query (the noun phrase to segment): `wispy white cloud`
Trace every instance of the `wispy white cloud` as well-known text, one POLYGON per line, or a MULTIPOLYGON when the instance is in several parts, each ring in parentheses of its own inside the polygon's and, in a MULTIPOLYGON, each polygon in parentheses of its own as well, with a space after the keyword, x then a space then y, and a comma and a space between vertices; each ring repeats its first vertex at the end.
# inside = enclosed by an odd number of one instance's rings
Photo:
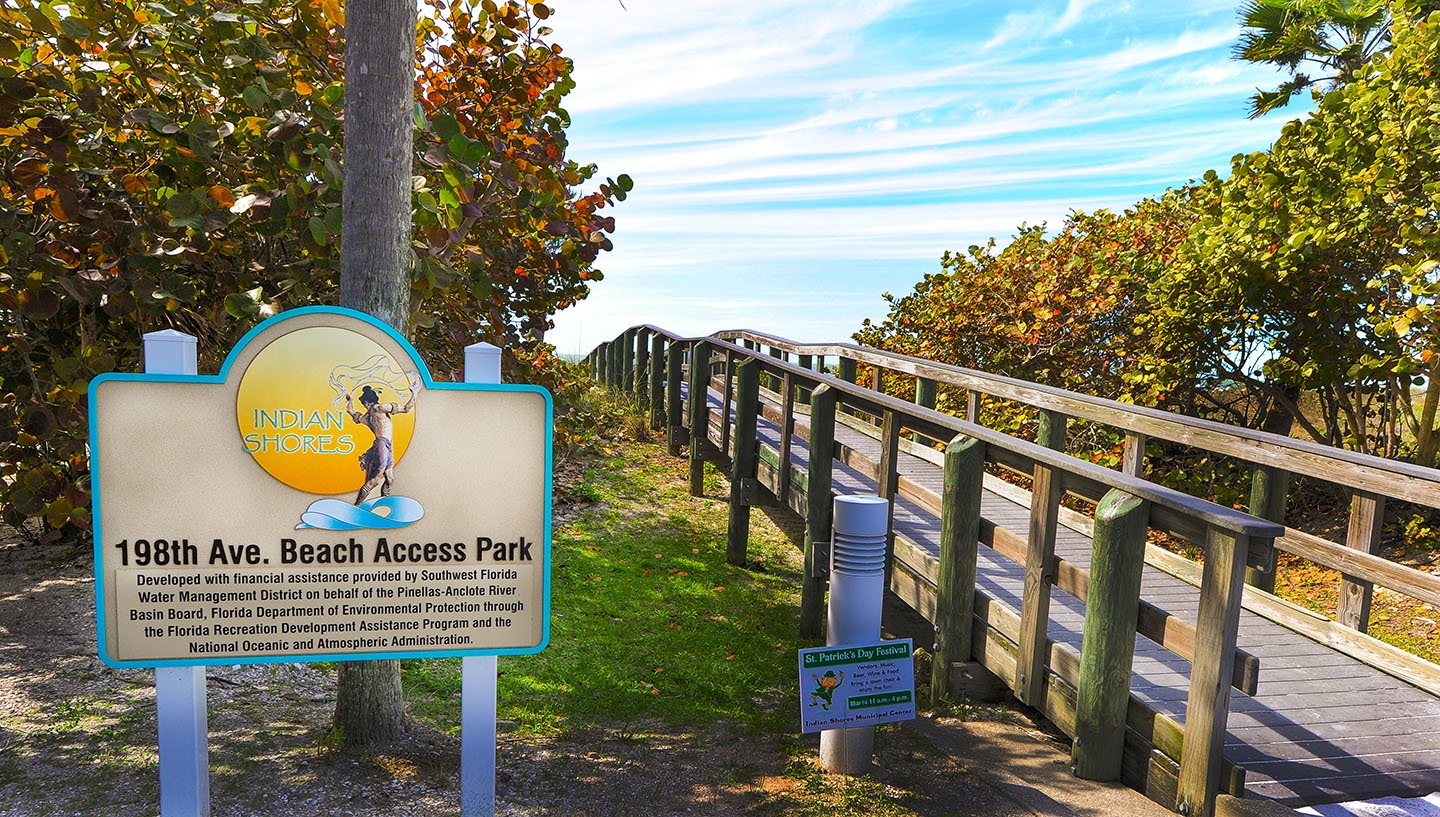
POLYGON ((634 0, 623 7, 612 0, 586 0, 560 7, 555 26, 563 29, 561 44, 570 53, 584 54, 575 71, 582 84, 567 103, 573 112, 622 109, 638 105, 692 105, 704 100, 762 98, 791 93, 783 86, 786 77, 845 64, 861 44, 860 33, 873 22, 905 3, 901 0, 801 0, 779 4, 739 0, 634 0))
POLYGON ((1049 3, 1030 10, 1012 12, 1006 16, 1003 24, 981 47, 981 51, 991 51, 1017 42, 1032 43, 1065 34, 1082 22, 1085 10, 1095 4, 1087 0, 1068 0, 1060 14, 1054 14, 1055 4, 1049 3))
MULTIPOLYGON (((556 3, 555 38, 575 61, 578 87, 570 98, 572 156, 599 164, 602 174, 629 173, 637 189, 617 210, 616 251, 600 259, 607 276, 587 302, 557 318, 557 334, 597 341, 634 322, 715 318, 701 330, 736 324, 736 314, 827 328, 819 337, 847 336, 863 318, 883 315, 880 291, 907 291, 948 250, 1011 234, 1019 223, 1059 222, 1070 209, 1120 208, 1228 163, 1230 154, 1265 146, 1283 122, 1245 119, 1245 98, 1272 75, 1228 57, 1237 34, 1233 0, 1175 0, 1163 3, 1119 4, 1085 0, 1018 0, 1005 6, 983 0, 625 0, 568 0, 556 3), (687 298, 699 280, 731 279, 743 274, 756 298, 737 304, 687 298), (822 315, 802 293, 818 288, 835 307, 822 315), (778 285, 785 299, 763 294, 778 285)), ((809 338, 784 323, 758 327, 809 338)))

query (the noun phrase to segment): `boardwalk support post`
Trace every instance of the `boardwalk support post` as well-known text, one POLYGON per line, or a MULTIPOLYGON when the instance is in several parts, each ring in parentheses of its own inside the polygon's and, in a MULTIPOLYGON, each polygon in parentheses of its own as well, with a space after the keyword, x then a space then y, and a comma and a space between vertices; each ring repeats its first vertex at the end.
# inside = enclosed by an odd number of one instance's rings
POLYGON ((1211 817, 1222 774, 1222 753, 1226 732, 1248 545, 1248 537, 1210 525, 1207 530, 1195 639, 1195 654, 1192 666, 1180 767, 1176 809, 1188 817, 1211 817))
POLYGON ((733 447, 732 427, 730 420, 734 397, 736 356, 731 348, 724 349, 725 359, 722 378, 720 424, 720 432, 721 436, 720 449, 727 456, 733 457, 733 447))
POLYGON ((710 377, 709 369, 710 345, 703 340, 694 342, 691 347, 691 362, 689 388, 689 477, 691 496, 703 496, 704 468, 706 450, 709 445, 708 427, 709 423, 709 413, 707 397, 710 377))
POLYGON ((936 408, 937 390, 937 380, 920 377, 916 381, 915 403, 922 407, 932 409, 936 408))
MULTIPOLYGON (((1261 465, 1256 467, 1253 473, 1249 507, 1249 512, 1253 515, 1270 521, 1283 523, 1290 476, 1288 472, 1272 466, 1261 465)), ((1263 565, 1259 567, 1253 565, 1247 568, 1246 584, 1272 594, 1275 588, 1275 574, 1277 554, 1272 541, 1263 558, 1263 565)))
POLYGON ((620 374, 621 378, 620 389, 627 394, 634 390, 636 357, 635 349, 637 330, 633 328, 625 330, 622 336, 621 347, 621 367, 620 374))
POLYGON ((777 499, 782 506, 788 507, 792 487, 791 483, 793 468, 792 455, 795 420, 796 390, 794 376, 787 371, 780 380, 782 394, 781 403, 780 443, 777 499))
POLYGON ((622 361, 623 334, 617 337, 609 344, 609 357, 607 365, 608 370, 607 385, 611 391, 619 391, 623 386, 622 361))
POLYGON ((899 467, 901 422, 897 412, 888 409, 883 412, 881 439, 881 453, 877 481, 878 495, 887 500, 889 507, 887 513, 887 543, 885 565, 885 581, 888 588, 894 567, 894 546, 895 542, 893 521, 894 509, 899 486, 899 467))
MULTIPOLYGON (((1063 475, 1050 466, 1036 463, 1033 472, 1031 509, 1021 611, 1022 623, 1018 648, 1015 695, 1024 703, 1043 710, 1047 670, 1050 588, 1054 581, 1055 545, 1060 502, 1064 494, 1063 475)), ((1055 450, 1063 450, 1066 420, 1063 414, 1046 410, 1041 412, 1037 442, 1055 450)))
POLYGON ((756 479, 757 459, 757 424, 759 409, 759 362, 752 357, 739 363, 736 373, 736 406, 734 414, 735 452, 731 463, 729 517, 727 544, 727 563, 742 567, 747 563, 750 514, 750 506, 758 500, 752 493, 759 490, 756 479))
POLYGON ((820 543, 831 541, 832 488, 835 424, 838 393, 832 386, 822 385, 812 392, 807 489, 807 513, 804 546, 804 577, 801 597, 799 634, 802 639, 821 638, 826 580, 816 562, 820 543))
MULTIPOLYGON (((1366 553, 1374 553, 1379 543, 1384 515, 1384 498, 1372 493, 1356 490, 1352 497, 1350 519, 1345 543, 1347 547, 1366 553)), ((1371 583, 1343 573, 1337 603, 1336 622, 1359 632, 1367 632, 1374 590, 1371 583)))
POLYGON ((1083 779, 1109 781, 1120 779, 1145 549, 1147 539, 1149 507, 1146 501, 1114 488, 1103 497, 1096 509, 1092 540, 1093 552, 1085 614, 1081 662, 1077 686, 1075 737, 1072 750, 1075 775, 1083 779))
MULTIPOLYGON (((802 368, 808 370, 813 370, 814 366, 813 355, 798 355, 797 364, 802 368)), ((798 401, 801 405, 810 405, 812 390, 802 386, 799 390, 798 401)))
POLYGON ((946 449, 939 547, 934 654, 932 663, 931 694, 932 708, 948 698, 951 664, 970 660, 972 653, 973 616, 983 486, 985 443, 962 435, 955 438, 946 449))
POLYGON ((668 425, 667 434, 667 444, 671 456, 679 456, 682 447, 685 443, 685 418, 682 395, 683 358, 686 350, 682 343, 671 341, 668 347, 665 374, 666 384, 665 405, 668 425))
POLYGON ((665 428, 665 416, 664 397, 666 369, 667 360, 665 356, 665 338, 658 332, 652 336, 650 354, 649 411, 650 409, 650 427, 652 431, 659 431, 665 428))
POLYGON ((1145 464, 1145 450, 1148 439, 1144 433, 1132 431, 1126 431, 1123 446, 1121 472, 1132 476, 1143 477, 1145 464))
POLYGON ((649 411, 649 406, 650 350, 649 330, 645 329, 637 329, 635 336, 635 370, 633 388, 640 412, 643 414, 649 411))

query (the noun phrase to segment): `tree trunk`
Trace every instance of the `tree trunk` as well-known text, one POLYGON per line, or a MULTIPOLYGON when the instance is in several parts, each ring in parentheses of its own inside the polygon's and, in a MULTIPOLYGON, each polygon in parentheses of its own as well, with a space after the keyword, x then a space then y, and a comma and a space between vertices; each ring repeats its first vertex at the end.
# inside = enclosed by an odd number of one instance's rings
POLYGON ((1433 364, 1427 375, 1427 385, 1421 413, 1417 445, 1417 462, 1423 466, 1430 467, 1436 464, 1437 449, 1440 449, 1440 430, 1435 427, 1437 411, 1440 406, 1440 354, 1433 358, 1433 364))
MULTIPOLYGON (((346 9, 344 173, 340 305, 370 313, 408 337, 410 328, 411 205, 416 7, 414 0, 350 0, 346 9)), ((409 726, 401 690, 399 661, 385 660, 341 664, 333 723, 347 747, 360 748, 380 745, 401 736, 409 726)))
POLYGON ((1296 405, 1302 390, 1297 386, 1286 384, 1278 386, 1280 394, 1267 395, 1267 405, 1258 430, 1286 436, 1290 436, 1296 417, 1291 407, 1296 405))
POLYGON ((347 4, 346 42, 343 219, 340 304, 375 315, 408 336, 410 304, 413 116, 415 86, 414 59, 416 12, 414 0, 353 0, 347 4))
POLYGON ((401 685, 400 662, 396 660, 377 660, 339 663, 337 697, 333 718, 333 725, 346 747, 359 748, 382 746, 404 735, 410 724, 404 705, 401 685))

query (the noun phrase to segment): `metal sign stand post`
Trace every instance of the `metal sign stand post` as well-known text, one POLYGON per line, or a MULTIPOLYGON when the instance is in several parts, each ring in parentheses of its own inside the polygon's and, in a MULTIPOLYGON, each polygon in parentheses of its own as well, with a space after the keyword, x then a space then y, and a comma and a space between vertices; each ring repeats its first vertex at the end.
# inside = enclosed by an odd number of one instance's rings
MULTIPOLYGON (((496 655, 462 657, 462 735, 460 781, 462 817, 493 817, 495 810, 495 776, 498 666, 496 655)), ((482 342, 466 347, 464 377, 466 383, 497 384, 501 382, 501 348, 482 342)))
MULTIPOLYGON (((871 496, 838 496, 834 503, 830 602, 828 606, 828 646, 843 646, 874 643, 880 639, 889 508, 889 500, 871 496)), ((826 770, 849 775, 863 775, 871 770, 873 761, 874 725, 822 731, 820 752, 821 764, 826 770)))
MULTIPOLYGON (((200 665, 157 667, 156 672, 156 693, 161 817, 209 817, 208 741, 205 667, 200 665)), ((197 338, 174 330, 164 330, 144 334, 144 370, 148 374, 197 375, 197 338)))

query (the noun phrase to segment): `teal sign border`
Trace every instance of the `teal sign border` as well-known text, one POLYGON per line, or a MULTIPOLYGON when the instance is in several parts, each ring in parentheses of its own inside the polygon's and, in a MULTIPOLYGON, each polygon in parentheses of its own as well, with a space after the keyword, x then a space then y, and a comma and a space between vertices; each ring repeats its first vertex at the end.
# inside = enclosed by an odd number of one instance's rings
POLYGON ((346 308, 319 306, 287 310, 253 327, 232 349, 217 375, 184 375, 106 372, 91 380, 88 395, 93 518, 92 523, 98 656, 106 665, 117 668, 145 668, 175 666, 195 666, 441 658, 489 655, 528 655, 544 651, 550 639, 553 476, 553 397, 547 389, 534 385, 437 382, 431 379, 429 368, 414 346, 387 324, 367 314, 346 308), (240 657, 223 656, 208 660, 181 659, 138 661, 118 661, 108 656, 103 549, 103 524, 100 499, 103 490, 98 464, 96 389, 106 381, 224 385, 237 356, 257 335, 288 319, 313 314, 328 314, 359 320, 383 332, 401 346, 418 365, 424 388, 434 390, 488 392, 530 392, 544 396, 546 424, 543 547, 544 556, 541 636, 539 644, 529 647, 462 650, 312 654, 240 657))

